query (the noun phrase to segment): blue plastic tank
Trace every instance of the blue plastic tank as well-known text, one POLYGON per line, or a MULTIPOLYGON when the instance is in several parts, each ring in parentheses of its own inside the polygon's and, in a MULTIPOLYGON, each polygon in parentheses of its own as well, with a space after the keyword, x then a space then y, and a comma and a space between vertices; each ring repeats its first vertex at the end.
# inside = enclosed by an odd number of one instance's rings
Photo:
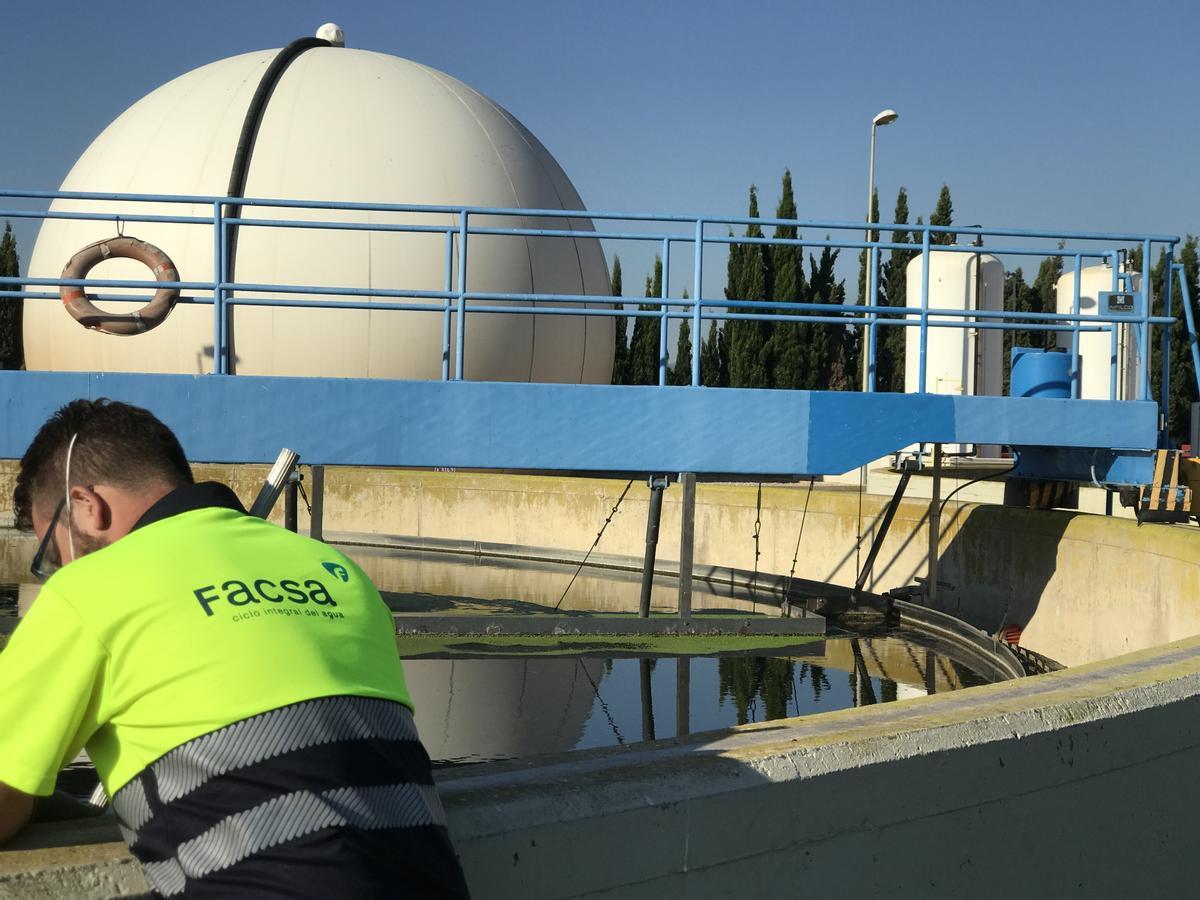
POLYGON ((1010 397, 1070 398, 1071 355, 1065 350, 1049 350, 1013 346, 1011 352, 1010 397))

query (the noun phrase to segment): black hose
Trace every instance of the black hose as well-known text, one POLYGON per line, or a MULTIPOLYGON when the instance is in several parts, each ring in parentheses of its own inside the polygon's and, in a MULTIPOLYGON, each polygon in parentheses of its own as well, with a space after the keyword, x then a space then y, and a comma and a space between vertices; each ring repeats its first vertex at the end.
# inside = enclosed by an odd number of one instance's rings
MULTIPOLYGON (((234 156, 226 196, 233 198, 242 198, 245 189, 249 166, 254 146, 265 109, 276 85, 292 61, 308 49, 332 45, 329 41, 314 37, 305 37, 293 41, 279 51, 263 74, 244 118, 237 147, 234 156)), ((227 226, 225 254, 225 276, 227 280, 234 280, 238 225, 227 226)), ((222 215, 228 218, 239 218, 242 208, 241 204, 227 204, 222 215)))

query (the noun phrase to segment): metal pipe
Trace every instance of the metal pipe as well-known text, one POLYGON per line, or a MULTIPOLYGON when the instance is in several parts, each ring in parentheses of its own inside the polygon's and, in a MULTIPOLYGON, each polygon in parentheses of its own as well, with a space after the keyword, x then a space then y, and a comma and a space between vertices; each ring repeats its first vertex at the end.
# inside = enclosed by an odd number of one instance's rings
POLYGON ((1149 400, 1151 395, 1150 380, 1150 371, 1151 367, 1149 355, 1150 345, 1150 327, 1149 322, 1151 311, 1151 261, 1152 245, 1150 240, 1143 241, 1141 308, 1140 321, 1138 331, 1138 379, 1139 383, 1138 400, 1149 400))
POLYGON ((218 279, 214 289, 214 313, 216 320, 216 334, 214 340, 214 371, 220 374, 229 374, 228 331, 228 310, 227 301, 233 296, 232 291, 222 286, 229 280, 228 259, 228 242, 225 222, 221 220, 215 224, 219 243, 218 253, 219 259, 218 279))
POLYGON ((284 511, 284 527, 294 533, 298 532, 298 496, 299 474, 294 472, 286 481, 284 491, 285 506, 284 511))
POLYGON ((704 337, 701 333, 702 295, 702 267, 704 236, 703 232, 704 220, 698 219, 695 228, 694 251, 693 294, 693 320, 692 331, 693 335, 691 385, 698 386, 702 384, 701 366, 701 343, 704 337))
MULTIPOLYGON (((60 199, 194 204, 210 204, 214 202, 235 202, 244 207, 406 212, 437 214, 466 212, 505 216, 561 219, 565 218, 692 223, 701 218, 714 224, 743 225, 757 224, 762 226, 795 225, 801 228, 861 231, 863 223, 831 220, 790 220, 737 217, 716 217, 693 214, 656 214, 639 212, 518 208, 401 204, 192 195, 0 189, 0 196, 25 199, 60 199)), ((1176 235, 1078 231, 1048 232, 1044 230, 969 226, 931 226, 925 226, 933 232, 945 233, 1121 242, 1149 240, 1158 243, 1177 244, 1181 239, 1176 235)), ((0 210, 0 217, 37 217, 54 215, 46 211, 0 210)), ((913 225, 902 223, 878 223, 881 230, 913 229, 913 225)), ((578 232, 576 236, 587 236, 589 232, 578 232)), ((199 219, 205 225, 208 219, 199 219)))
POLYGON ((312 491, 309 534, 314 540, 323 541, 323 510, 325 469, 324 465, 313 465, 311 469, 311 487, 312 491))
POLYGON ((219 374, 220 370, 218 349, 221 344, 221 329, 222 309, 220 284, 225 280, 222 259, 224 240, 221 222, 222 204, 218 202, 213 204, 213 235, 214 239, 213 262, 214 284, 219 287, 214 287, 213 306, 213 357, 212 374, 219 374))
MULTIPOLYGON (((877 346, 878 314, 872 311, 866 329, 867 340, 864 355, 865 377, 865 391, 874 392, 876 387, 877 359, 877 346)), ((872 302, 868 305, 873 309, 876 305, 875 300, 878 296, 878 248, 873 248, 868 251, 869 257, 869 275, 868 282, 869 296, 872 302)))
MULTIPOLYGON (((1177 263, 1172 267, 1179 280, 1181 305, 1184 309, 1186 325, 1188 330, 1190 350, 1193 362, 1193 372, 1196 379, 1196 387, 1198 396, 1200 396, 1200 349, 1192 305, 1192 300, 1186 278, 1186 273, 1182 264, 1177 263)), ((1200 449, 1193 447, 1193 454, 1200 455, 1200 449)))
MULTIPOLYGON (((1159 442, 1160 449, 1169 446, 1170 430, 1170 402, 1172 326, 1163 328, 1161 353, 1160 402, 1160 410, 1162 425, 1159 442)), ((1173 248, 1165 249, 1164 274, 1164 297, 1163 314, 1165 318, 1172 318, 1172 292, 1173 248)))
POLYGON ((926 390, 927 362, 927 339, 929 296, 929 272, 930 238, 929 226, 923 226, 922 239, 922 268, 919 352, 918 391, 923 394, 926 390))
POLYGON ((940 499, 941 473, 943 453, 941 443, 934 443, 933 462, 932 495, 929 516, 929 538, 927 594, 929 607, 935 606, 937 592, 940 534, 940 499))
MULTIPOLYGON (((1111 333, 1110 342, 1110 400, 1117 400, 1119 388, 1118 381, 1118 371, 1121 342, 1120 337, 1122 325, 1116 322, 1110 322, 1109 327, 1111 333)), ((1110 281, 1110 290, 1114 292, 1118 291, 1120 287, 1120 258, 1116 250, 1111 252, 1110 259, 1111 276, 1110 281)), ((1072 365, 1079 365, 1077 361, 1072 365)))
POLYGON ((669 293, 670 239, 664 239, 662 243, 662 275, 660 289, 660 305, 658 386, 665 386, 667 382, 668 336, 668 315, 670 311, 666 303, 669 293))
POLYGON ((861 592, 869 579, 873 566, 885 540, 899 505, 902 499, 911 476, 911 468, 905 467, 902 473, 892 498, 887 507, 878 531, 873 541, 867 558, 856 580, 854 588, 855 593, 861 592))
POLYGON ((443 325, 441 371, 441 381, 450 381, 450 358, 452 343, 452 321, 450 295, 453 290, 453 232, 447 231, 445 235, 445 252, 444 289, 446 296, 443 300, 443 325))
POLYGON ((460 212, 458 276, 457 313, 456 327, 457 331, 457 341, 455 349, 455 379, 462 381, 464 376, 465 330, 467 267, 467 257, 468 213, 465 209, 460 212))
POLYGON ((650 614, 651 598, 662 505, 663 494, 667 481, 666 476, 652 476, 649 480, 650 493, 648 511, 645 551, 639 606, 639 617, 648 618, 650 614))
MULTIPOLYGON (((1081 370, 1079 352, 1079 321, 1075 319, 1075 326, 1072 332, 1071 355, 1070 367, 1071 371, 1071 378, 1070 393, 1071 399, 1079 399, 1081 392, 1081 370)), ((1074 282, 1072 316, 1081 316, 1081 292, 1082 258, 1077 253, 1074 258, 1074 282)), ((1097 313, 1101 312, 1097 309, 1097 313)))
POLYGON ((692 608, 696 486, 696 473, 681 473, 679 477, 682 490, 678 591, 678 612, 680 619, 690 619, 692 608))

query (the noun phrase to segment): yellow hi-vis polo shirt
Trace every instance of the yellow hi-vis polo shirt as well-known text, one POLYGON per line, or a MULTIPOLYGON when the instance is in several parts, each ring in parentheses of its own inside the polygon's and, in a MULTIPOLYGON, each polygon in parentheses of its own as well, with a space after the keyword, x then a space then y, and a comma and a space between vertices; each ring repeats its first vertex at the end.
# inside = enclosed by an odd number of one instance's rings
POLYGON ((190 740, 243 719, 299 701, 337 695, 390 699, 411 706, 395 642, 393 618, 373 584, 355 563, 333 548, 243 513, 232 492, 220 485, 200 484, 178 489, 196 506, 140 526, 111 545, 67 564, 52 576, 0 655, 0 781, 32 795, 51 794, 59 770, 85 746, 110 797, 161 755, 190 740), (209 506, 202 498, 222 491, 233 501, 209 506))

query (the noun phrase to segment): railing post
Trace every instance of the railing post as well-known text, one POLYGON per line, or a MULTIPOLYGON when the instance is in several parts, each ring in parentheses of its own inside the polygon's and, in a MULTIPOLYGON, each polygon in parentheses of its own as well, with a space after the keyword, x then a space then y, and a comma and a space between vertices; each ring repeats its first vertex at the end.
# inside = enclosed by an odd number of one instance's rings
MULTIPOLYGON (((1160 390, 1160 407, 1162 419, 1162 431, 1159 444, 1160 448, 1167 446, 1170 433, 1170 406, 1171 338, 1172 324, 1163 326, 1162 351, 1162 364, 1160 390)), ((1172 294, 1173 246, 1169 244, 1165 247, 1163 315, 1167 318, 1172 318, 1172 294)))
MULTIPOLYGON (((1188 330, 1189 343, 1193 364, 1193 373, 1196 380, 1197 393, 1200 394, 1200 343, 1198 339, 1192 307, 1192 300, 1186 278, 1185 270, 1181 264, 1176 264, 1172 267, 1178 277, 1181 297, 1181 303, 1184 309, 1186 325, 1188 330)), ((1197 449, 1194 445, 1193 450, 1194 455, 1198 453, 1197 449)))
POLYGON ((704 337, 701 333, 702 321, 701 292, 702 280, 703 238, 704 223, 702 219, 698 219, 695 228, 695 241, 692 309, 693 332, 691 384, 698 387, 701 383, 701 343, 704 337))
POLYGON ((222 327, 224 290, 221 286, 224 280, 224 229, 221 202, 214 202, 213 207, 214 239, 214 278, 213 301, 213 374, 221 374, 223 370, 223 331, 222 327))
POLYGON ((457 342, 455 350, 455 380, 464 380, 465 330, 468 241, 468 212, 464 209, 460 211, 457 310, 457 342))
MULTIPOLYGON (((867 383, 865 389, 870 392, 874 392, 876 388, 877 355, 878 333, 878 313, 873 311, 869 315, 867 355, 867 383)), ((878 265, 879 249, 877 245, 870 248, 869 253, 870 274, 869 279, 869 289, 870 305, 874 306, 878 299, 878 265)))
MULTIPOLYGON (((1117 400, 1119 391, 1118 378, 1120 346, 1119 336, 1121 325, 1115 321, 1108 324, 1110 335, 1110 400, 1117 400)), ((1111 254, 1111 270, 1112 274, 1110 290, 1114 292, 1120 290, 1120 257, 1114 250, 1111 254)))
POLYGON ((927 363, 927 332, 929 297, 930 231, 925 225, 922 235, 922 263, 921 306, 919 344, 919 366, 918 391, 922 393, 926 392, 927 363))
POLYGON ((669 310, 666 301, 669 296, 669 271, 671 238, 664 238, 662 253, 662 276, 660 290, 660 318, 658 382, 659 386, 666 386, 667 380, 668 336, 669 310))
MULTIPOLYGON (((1071 378, 1070 395, 1071 399, 1079 399, 1081 395, 1081 376, 1079 352, 1080 332, 1080 322, 1077 318, 1073 323, 1070 366, 1071 378)), ((1081 254, 1076 253, 1074 257, 1074 285, 1072 311, 1074 316, 1079 316, 1081 309, 1081 293, 1082 259, 1081 254)))
POLYGON ((1142 286, 1141 295, 1142 305, 1138 344, 1139 359, 1138 376, 1139 385, 1138 394, 1139 400, 1150 400, 1150 361, 1149 357, 1150 335, 1151 263, 1152 245, 1149 239, 1143 241, 1142 264, 1142 286))
POLYGON ((443 339, 441 369, 441 381, 449 381, 450 375, 451 331, 451 299, 449 295, 453 292, 453 278, 454 274, 453 259, 453 231, 448 229, 445 233, 445 260, 444 291, 446 295, 443 299, 443 339))

